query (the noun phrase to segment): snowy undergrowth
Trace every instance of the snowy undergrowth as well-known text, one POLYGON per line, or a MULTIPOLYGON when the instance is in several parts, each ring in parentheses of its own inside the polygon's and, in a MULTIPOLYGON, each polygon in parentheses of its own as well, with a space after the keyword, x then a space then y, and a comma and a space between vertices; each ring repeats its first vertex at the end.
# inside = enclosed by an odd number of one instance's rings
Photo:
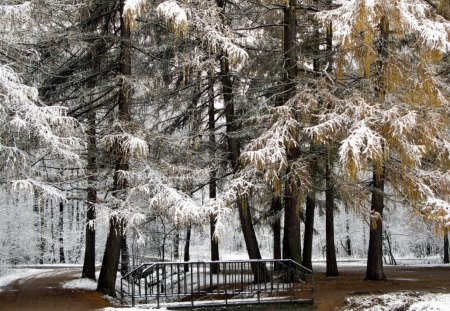
POLYGON ((394 311, 398 310, 407 311, 445 311, 449 310, 450 302, 450 294, 436 294, 420 292, 404 292, 400 293, 393 293, 377 295, 368 295, 354 296, 346 299, 346 306, 339 310, 343 311, 394 311))

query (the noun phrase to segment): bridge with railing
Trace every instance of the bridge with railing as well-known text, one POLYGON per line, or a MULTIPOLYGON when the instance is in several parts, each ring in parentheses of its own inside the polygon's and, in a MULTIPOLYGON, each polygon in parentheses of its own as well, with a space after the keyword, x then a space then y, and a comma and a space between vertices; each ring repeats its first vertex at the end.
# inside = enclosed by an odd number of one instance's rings
POLYGON ((237 260, 235 261, 208 261, 186 262, 161 262, 145 263, 123 276, 121 280, 121 303, 128 305, 144 304, 154 307, 180 308, 193 307, 210 307, 234 305, 273 303, 292 303, 313 304, 314 279, 312 271, 291 260, 237 260))

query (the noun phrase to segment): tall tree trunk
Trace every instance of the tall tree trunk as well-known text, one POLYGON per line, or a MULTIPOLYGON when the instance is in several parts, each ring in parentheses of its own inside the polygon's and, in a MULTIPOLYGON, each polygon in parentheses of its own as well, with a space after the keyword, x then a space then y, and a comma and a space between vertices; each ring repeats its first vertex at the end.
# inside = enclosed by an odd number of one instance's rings
POLYGON ((126 221, 125 219, 121 219, 121 234, 120 239, 121 239, 120 243, 121 243, 120 247, 121 253, 121 274, 122 276, 126 274, 130 271, 130 259, 128 243, 126 231, 126 221))
MULTIPOLYGON (((122 76, 118 100, 119 112, 119 119, 125 126, 131 119, 131 87, 127 79, 131 74, 131 41, 130 20, 123 15, 123 9, 125 0, 120 0, 120 35, 121 39, 120 44, 119 67, 119 71, 122 76)), ((115 288, 115 284, 119 261, 120 253, 121 231, 121 220, 116 215, 112 215, 110 221, 110 227, 100 273, 97 290, 113 297, 116 297, 115 288)), ((119 176, 121 171, 128 171, 129 167, 128 160, 128 156, 119 144, 116 151, 117 155, 114 177, 114 195, 119 198, 125 196, 128 182, 123 176, 119 176)))
POLYGON ((306 201, 305 224, 304 242, 303 253, 302 265, 311 270, 312 270, 312 248, 313 244, 314 226, 314 215, 316 203, 315 193, 312 193, 307 196, 306 201))
POLYGON ((43 214, 41 201, 39 197, 39 193, 37 189, 34 189, 33 198, 33 212, 35 212, 37 216, 37 220, 35 224, 36 231, 38 232, 37 243, 38 250, 37 248, 37 250, 39 255, 37 259, 39 264, 43 264, 43 259, 44 247, 43 242, 44 240, 43 235, 43 231, 42 226, 43 226, 41 214, 42 212, 43 214))
POLYGON ((272 222, 273 240, 273 259, 281 259, 282 255, 281 250, 282 252, 281 243, 281 224, 280 213, 282 209, 282 205, 281 198, 280 196, 274 196, 272 197, 271 208, 271 213, 274 218, 272 222))
MULTIPOLYGON (((300 213, 300 206, 297 191, 293 188, 295 184, 292 179, 291 167, 288 167, 286 171, 286 178, 284 190, 284 209, 285 213, 284 222, 283 249, 283 259, 291 259, 301 264, 301 256, 300 213)), ((296 19, 297 9, 297 0, 289 0, 284 7, 284 33, 283 41, 284 61, 283 65, 284 79, 284 87, 282 97, 282 103, 284 104, 295 95, 296 89, 297 67, 297 23, 296 19)), ((297 147, 293 147, 292 150, 287 150, 287 159, 290 163, 299 157, 297 147)))
POLYGON ((448 231, 449 230, 445 229, 444 234, 444 264, 450 263, 449 256, 449 244, 448 235, 448 231))
POLYGON ((331 159, 329 157, 326 165, 326 191, 325 195, 326 213, 326 276, 337 276, 339 275, 336 258, 336 253, 334 237, 334 181, 332 173, 331 163, 331 159))
MULTIPOLYGON (((211 160, 214 160, 215 156, 216 145, 215 132, 215 107, 214 80, 210 75, 209 79, 208 96, 208 118, 209 141, 209 151, 211 160)), ((210 214, 210 243, 211 261, 219 261, 219 243, 218 238, 214 236, 216 228, 216 214, 210 214)), ((216 170, 212 170, 210 173, 209 194, 210 199, 216 199, 216 170)), ((212 273, 217 274, 219 271, 219 265, 214 263, 211 267, 212 273)))
MULTIPOLYGON (((190 249, 191 231, 191 225, 190 223, 186 231, 186 236, 184 250, 184 262, 188 262, 190 259, 190 249)), ((190 265, 186 264, 184 266, 184 271, 188 272, 189 270, 189 266, 190 265)))
POLYGON ((97 201, 96 179, 97 171, 97 152, 96 129, 96 116, 95 112, 91 112, 88 117, 89 127, 87 131, 88 139, 87 150, 88 148, 87 165, 88 180, 87 197, 87 205, 85 231, 85 251, 82 274, 82 278, 88 278, 96 281, 95 268, 95 227, 94 223, 96 216, 96 210, 95 205, 97 201))
MULTIPOLYGON (((234 136, 237 130, 235 115, 233 93, 230 69, 228 57, 224 51, 220 58, 220 72, 221 78, 223 99, 225 108, 227 143, 230 161, 234 172, 237 172, 239 168, 240 146, 239 142, 234 136)), ((248 202, 248 198, 244 196, 237 200, 240 222, 245 241, 249 259, 262 259, 253 225, 251 213, 248 202)), ((265 265, 259 265, 253 264, 252 267, 255 279, 255 281, 263 281, 269 279, 268 271, 265 265)), ((222 10, 222 16, 224 16, 224 1, 220 0, 217 0, 217 4, 222 10)))
MULTIPOLYGON (((382 220, 384 205, 384 194, 385 168, 384 164, 379 165, 373 162, 372 196, 371 203, 371 211, 369 245, 366 276, 365 280, 384 280, 385 278, 383 267, 383 252, 382 248, 383 240, 383 235, 382 220)), ((385 69, 388 58, 388 49, 389 23, 387 18, 383 16, 380 21, 380 42, 378 50, 379 58, 377 72, 377 91, 380 101, 384 103, 386 94, 385 81, 385 69)))
POLYGON ((180 235, 178 229, 177 229, 174 236, 173 247, 173 256, 175 261, 179 259, 179 249, 180 235))
POLYGON ((59 233, 59 262, 61 263, 65 263, 64 244, 64 205, 62 201, 60 201, 59 204, 59 229, 58 227, 59 233))
POLYGON ((55 249, 56 239, 56 233, 54 221, 55 220, 54 213, 54 204, 53 200, 49 200, 50 208, 50 215, 51 225, 50 229, 51 237, 50 251, 51 257, 51 263, 56 263, 56 253, 55 249))
POLYGON ((366 280, 384 280, 385 278, 383 267, 383 253, 382 248, 383 238, 382 234, 383 230, 382 220, 384 205, 384 181, 385 179, 384 172, 377 172, 376 168, 374 168, 372 184, 373 183, 371 206, 370 232, 369 241, 369 246, 367 263, 366 280))
POLYGON ((46 220, 45 213, 45 207, 46 205, 44 200, 41 200, 39 206, 39 215, 40 219, 39 220, 40 224, 39 225, 40 229, 39 236, 40 234, 39 252, 40 256, 39 261, 40 264, 44 264, 44 260, 46 244, 46 240, 44 236, 45 232, 45 218, 46 220))

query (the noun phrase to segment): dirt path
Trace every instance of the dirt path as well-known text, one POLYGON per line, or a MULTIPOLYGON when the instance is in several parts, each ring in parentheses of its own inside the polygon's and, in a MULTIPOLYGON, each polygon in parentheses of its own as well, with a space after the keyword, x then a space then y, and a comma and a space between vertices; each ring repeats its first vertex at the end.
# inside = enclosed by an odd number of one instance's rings
POLYGON ((416 291, 438 293, 450 293, 450 266, 443 267, 441 266, 389 266, 385 268, 386 281, 363 281, 365 274, 365 267, 361 266, 339 267, 340 277, 334 278, 326 278, 323 267, 315 269, 315 281, 316 285, 315 296, 315 306, 313 310, 318 311, 334 311, 336 308, 344 306, 345 298, 349 296, 361 294, 372 294, 403 291, 416 291))
POLYGON ((0 294, 0 311, 80 311, 93 310, 110 306, 110 304, 103 299, 99 293, 92 291, 69 289, 65 289, 61 287, 62 283, 79 277, 80 272, 73 270, 56 270, 53 272, 47 272, 37 276, 20 279, 6 286, 0 294))
MULTIPOLYGON (((315 268, 315 278, 316 286, 314 311, 334 311, 338 308, 343 306, 346 297, 361 294, 372 294, 402 291, 416 291, 438 293, 450 293, 450 266, 389 266, 384 268, 388 281, 370 282, 363 281, 365 266, 344 266, 340 269, 340 277, 334 278, 326 278, 323 267, 315 268)), ((56 270, 50 273, 46 272, 40 275, 20 279, 10 284, 0 292, 0 311, 82 311, 93 310, 110 306, 110 304, 103 299, 100 294, 93 291, 66 289, 61 287, 62 283, 79 277, 79 270, 56 270)))

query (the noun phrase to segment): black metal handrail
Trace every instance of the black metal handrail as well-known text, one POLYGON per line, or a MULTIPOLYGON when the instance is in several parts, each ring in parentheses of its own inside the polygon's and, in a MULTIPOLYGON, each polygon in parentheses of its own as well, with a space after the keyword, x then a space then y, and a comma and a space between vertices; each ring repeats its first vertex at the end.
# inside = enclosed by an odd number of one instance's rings
POLYGON ((213 300, 219 304, 227 305, 231 302, 258 303, 270 301, 274 302, 279 301, 313 302, 314 277, 311 270, 292 260, 242 260, 220 261, 170 262, 161 262, 145 263, 123 276, 121 280, 121 300, 123 305, 126 296, 130 296, 132 307, 137 303, 152 303, 159 307, 161 303, 182 302, 189 302, 191 307, 200 305, 207 300, 213 300), (257 277, 262 275, 264 270, 265 278, 257 277))

